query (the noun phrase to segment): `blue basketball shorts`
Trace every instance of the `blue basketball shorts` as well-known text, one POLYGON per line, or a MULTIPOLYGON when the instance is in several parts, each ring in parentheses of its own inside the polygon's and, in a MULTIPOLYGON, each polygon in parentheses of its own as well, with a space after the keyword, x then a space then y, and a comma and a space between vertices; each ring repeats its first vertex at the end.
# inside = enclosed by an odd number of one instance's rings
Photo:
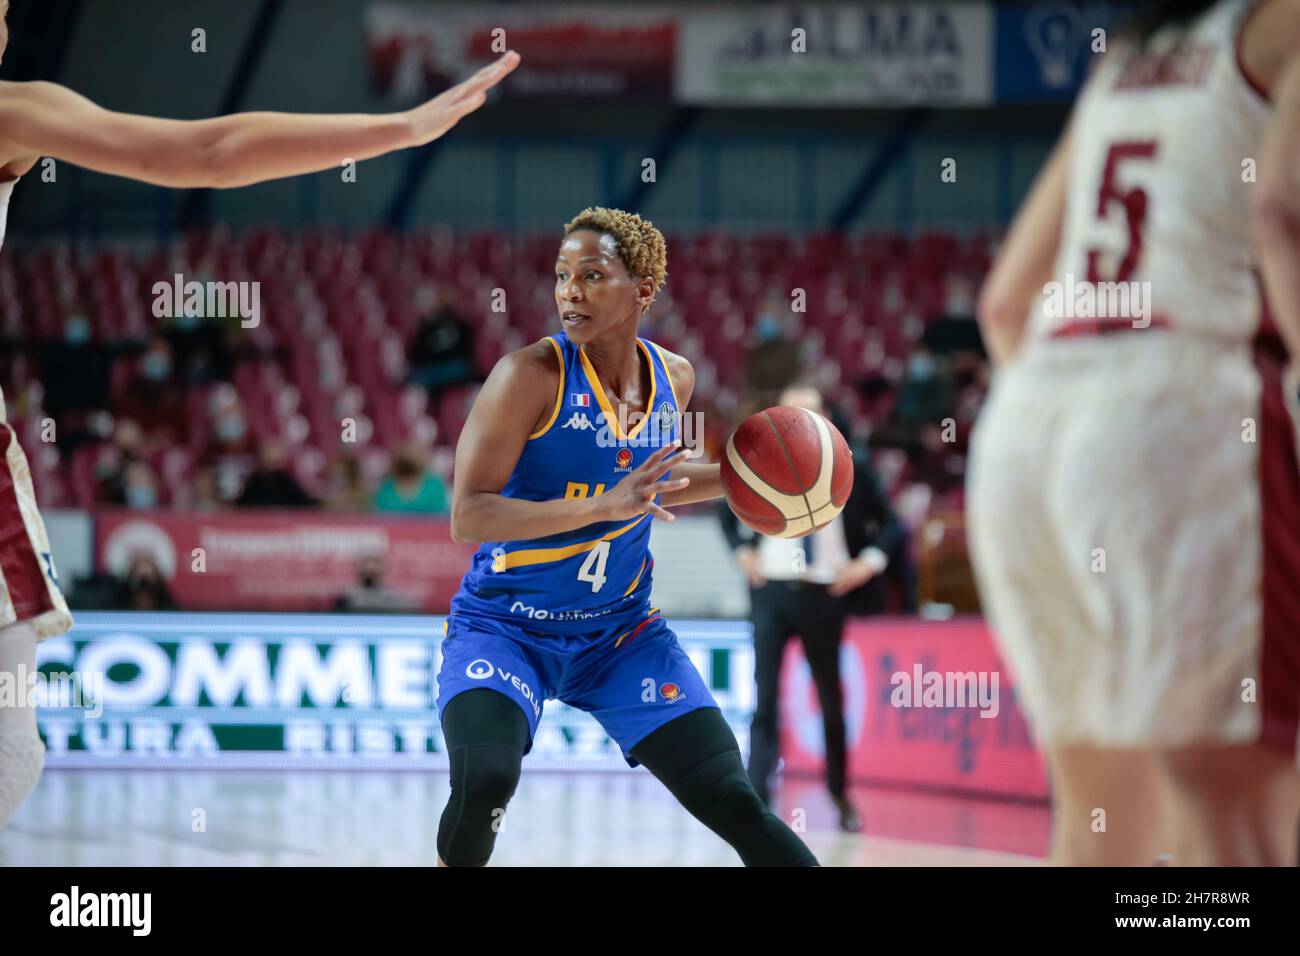
POLYGON ((477 688, 489 688, 517 702, 530 724, 530 749, 547 700, 557 700, 593 715, 620 748, 629 767, 639 765, 629 752, 657 728, 694 709, 718 706, 698 671, 679 645, 677 637, 655 610, 641 620, 580 634, 548 634, 484 616, 450 615, 447 619, 438 684, 437 708, 440 720, 448 703, 460 693, 477 688))

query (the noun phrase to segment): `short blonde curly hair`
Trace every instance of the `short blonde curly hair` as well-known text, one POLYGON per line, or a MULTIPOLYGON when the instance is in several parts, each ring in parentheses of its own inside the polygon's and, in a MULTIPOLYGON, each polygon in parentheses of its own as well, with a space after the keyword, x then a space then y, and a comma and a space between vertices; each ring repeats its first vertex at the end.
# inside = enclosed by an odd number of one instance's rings
POLYGON ((667 278, 666 242, 660 231, 649 221, 634 213, 603 207, 587 207, 565 226, 564 233, 566 237, 576 230, 590 230, 613 237, 620 258, 632 276, 649 276, 654 281, 654 293, 658 292, 667 278))

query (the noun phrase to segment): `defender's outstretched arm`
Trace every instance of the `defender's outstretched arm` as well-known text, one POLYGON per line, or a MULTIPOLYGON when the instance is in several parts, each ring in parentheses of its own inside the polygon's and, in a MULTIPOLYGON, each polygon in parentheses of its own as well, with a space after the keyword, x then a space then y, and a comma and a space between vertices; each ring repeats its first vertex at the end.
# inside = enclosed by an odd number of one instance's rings
POLYGON ((254 112, 196 121, 179 121, 112 112, 64 87, 48 82, 0 84, 0 157, 52 157, 94 170, 166 187, 189 188, 229 188, 338 167, 345 159, 365 160, 399 149, 424 145, 436 139, 485 102, 486 93, 519 65, 519 56, 511 50, 473 76, 414 109, 399 113, 323 115, 254 112))

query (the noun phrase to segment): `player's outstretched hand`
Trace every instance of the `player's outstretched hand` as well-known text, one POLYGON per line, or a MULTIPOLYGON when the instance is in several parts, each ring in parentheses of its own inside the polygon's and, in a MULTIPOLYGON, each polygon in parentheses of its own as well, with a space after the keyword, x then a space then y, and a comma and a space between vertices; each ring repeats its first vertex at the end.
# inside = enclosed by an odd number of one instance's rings
POLYGON ((409 111, 408 116, 414 136, 413 146, 424 145, 442 136, 462 118, 483 105, 488 90, 495 86, 518 66, 520 59, 519 53, 508 51, 494 62, 482 68, 469 78, 421 105, 409 111))
POLYGON ((646 513, 673 522, 674 516, 654 502, 654 497, 668 492, 681 490, 689 485, 689 477, 666 481, 659 480, 665 473, 687 457, 690 451, 678 443, 658 449, 640 466, 629 473, 612 489, 598 499, 605 513, 604 520, 627 520, 646 513))

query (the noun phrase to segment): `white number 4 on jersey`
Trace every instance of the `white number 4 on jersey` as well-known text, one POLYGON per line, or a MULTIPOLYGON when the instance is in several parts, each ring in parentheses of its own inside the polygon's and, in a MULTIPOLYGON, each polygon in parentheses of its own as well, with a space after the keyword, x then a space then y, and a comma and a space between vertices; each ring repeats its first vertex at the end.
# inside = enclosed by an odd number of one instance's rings
POLYGON ((610 550, 610 541, 602 540, 590 551, 577 574, 577 580, 591 582, 593 593, 599 591, 606 580, 605 571, 606 564, 610 550))

